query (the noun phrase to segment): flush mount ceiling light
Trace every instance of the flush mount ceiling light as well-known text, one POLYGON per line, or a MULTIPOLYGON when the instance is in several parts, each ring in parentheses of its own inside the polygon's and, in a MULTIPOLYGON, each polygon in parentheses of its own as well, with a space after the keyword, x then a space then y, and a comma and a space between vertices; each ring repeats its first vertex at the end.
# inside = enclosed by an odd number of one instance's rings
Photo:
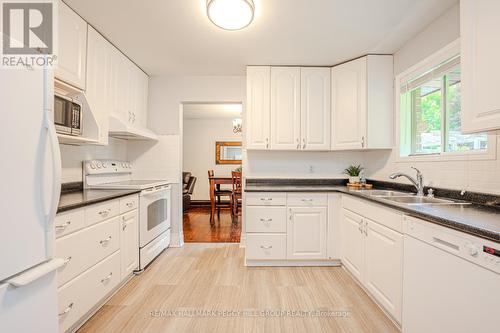
POLYGON ((246 27, 252 22, 254 15, 254 4, 252 0, 207 0, 207 15, 214 25, 226 30, 239 30, 246 27))

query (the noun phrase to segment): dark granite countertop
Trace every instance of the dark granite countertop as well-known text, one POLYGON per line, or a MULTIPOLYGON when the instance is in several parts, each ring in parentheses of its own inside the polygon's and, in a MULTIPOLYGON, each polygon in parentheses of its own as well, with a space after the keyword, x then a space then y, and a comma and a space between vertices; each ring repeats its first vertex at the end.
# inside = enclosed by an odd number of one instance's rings
POLYGON ((138 190, 87 190, 83 189, 83 190, 67 192, 61 194, 57 211, 58 213, 78 208, 105 201, 122 197, 136 193, 141 192, 138 190))
POLYGON ((345 181, 335 180, 315 180, 309 184, 303 181, 291 184, 281 180, 274 184, 269 182, 265 182, 259 181, 253 184, 247 180, 245 187, 245 192, 337 192, 352 195, 363 199, 381 204, 388 207, 400 210, 408 215, 416 217, 464 232, 500 243, 500 209, 496 207, 472 203, 463 205, 407 205, 383 199, 383 198, 370 196, 362 191, 349 189, 345 186, 345 181))

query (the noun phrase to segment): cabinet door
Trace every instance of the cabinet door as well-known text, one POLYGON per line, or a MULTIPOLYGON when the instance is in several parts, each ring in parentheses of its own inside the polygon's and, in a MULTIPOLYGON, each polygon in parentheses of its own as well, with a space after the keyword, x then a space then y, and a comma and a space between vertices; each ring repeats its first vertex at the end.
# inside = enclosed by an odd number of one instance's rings
POLYGON ((300 67, 271 67, 271 149, 278 150, 295 150, 300 149, 300 67))
POLYGON ((365 286, 368 290, 383 307, 399 322, 401 322, 402 296, 402 274, 403 236, 399 233, 370 220, 365 219, 366 223, 365 264, 365 274, 364 281, 365 286))
POLYGON ((120 250, 121 248, 121 275, 122 279, 124 278, 133 272, 133 270, 138 268, 139 258, 138 259, 139 251, 138 226, 138 214, 137 209, 126 214, 122 215, 121 235, 120 239, 121 243, 120 250))
POLYGON ((59 21, 58 32, 59 36, 58 43, 59 41, 58 61, 55 73, 56 78, 82 89, 85 89, 86 59, 87 29, 87 23, 70 8, 60 0, 59 5, 59 21))
POLYGON ((95 30, 89 26, 88 36, 87 71, 87 78, 86 97, 93 114, 96 116, 99 127, 99 143, 106 145, 108 142, 108 127, 109 111, 112 106, 111 94, 112 74, 111 70, 112 64, 112 60, 111 45, 95 30))
POLYGON ((288 210, 287 246, 287 259, 326 259, 326 243, 327 235, 326 231, 327 215, 327 207, 294 207, 288 210))
POLYGON ((366 102, 367 91, 366 89, 367 79, 366 75, 367 69, 366 57, 364 57, 332 68, 331 87, 332 108, 331 143, 332 150, 339 150, 360 149, 365 148, 366 138, 366 125, 367 111, 366 102))
POLYGON ((461 127, 462 131, 470 133, 496 129, 500 129, 500 97, 496 80, 500 75, 500 21, 497 16, 500 11, 500 2, 496 0, 461 0, 460 5, 462 90, 462 118, 461 127))
POLYGON ((304 150, 330 150, 330 115, 331 111, 330 100, 330 68, 317 68, 309 67, 307 68, 301 68, 301 148, 304 150))
POLYGON ((350 210, 342 209, 341 236, 341 259, 344 266, 361 282, 363 281, 364 273, 364 254, 365 238, 362 225, 363 221, 362 217, 349 211, 350 210))
POLYGON ((131 122, 132 120, 130 108, 130 91, 129 93, 130 86, 129 81, 131 78, 128 64, 128 60, 117 48, 113 48, 113 88, 113 96, 114 100, 113 107, 113 114, 119 118, 126 122, 131 122))
POLYGON ((246 118, 244 129, 246 136, 246 149, 269 149, 270 139, 270 86, 271 68, 268 66, 249 66, 247 69, 247 108, 245 112, 246 118))
POLYGON ((147 119, 148 111, 147 113, 148 101, 148 87, 149 79, 148 75, 143 72, 139 68, 139 97, 138 101, 139 125, 144 128, 147 128, 147 119))

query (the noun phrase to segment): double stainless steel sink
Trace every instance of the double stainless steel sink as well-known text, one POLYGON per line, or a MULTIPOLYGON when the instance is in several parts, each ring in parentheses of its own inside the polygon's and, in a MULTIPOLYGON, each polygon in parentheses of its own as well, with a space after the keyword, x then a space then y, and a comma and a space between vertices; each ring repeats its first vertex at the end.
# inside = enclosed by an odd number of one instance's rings
POLYGON ((470 204, 466 202, 457 201, 446 199, 432 197, 416 196, 415 194, 406 192, 387 190, 378 190, 375 189, 371 190, 362 190, 356 191, 363 195, 389 201, 396 203, 407 205, 459 205, 470 204))

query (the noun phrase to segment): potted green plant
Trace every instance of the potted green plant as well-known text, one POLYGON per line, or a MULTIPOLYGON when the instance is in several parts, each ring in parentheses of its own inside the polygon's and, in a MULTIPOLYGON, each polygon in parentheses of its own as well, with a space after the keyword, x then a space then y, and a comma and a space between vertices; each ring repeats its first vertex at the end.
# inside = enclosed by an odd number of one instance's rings
POLYGON ((361 172, 365 169, 360 165, 351 165, 344 170, 344 174, 348 175, 349 177, 349 183, 353 184, 361 182, 360 181, 360 176, 361 172))

